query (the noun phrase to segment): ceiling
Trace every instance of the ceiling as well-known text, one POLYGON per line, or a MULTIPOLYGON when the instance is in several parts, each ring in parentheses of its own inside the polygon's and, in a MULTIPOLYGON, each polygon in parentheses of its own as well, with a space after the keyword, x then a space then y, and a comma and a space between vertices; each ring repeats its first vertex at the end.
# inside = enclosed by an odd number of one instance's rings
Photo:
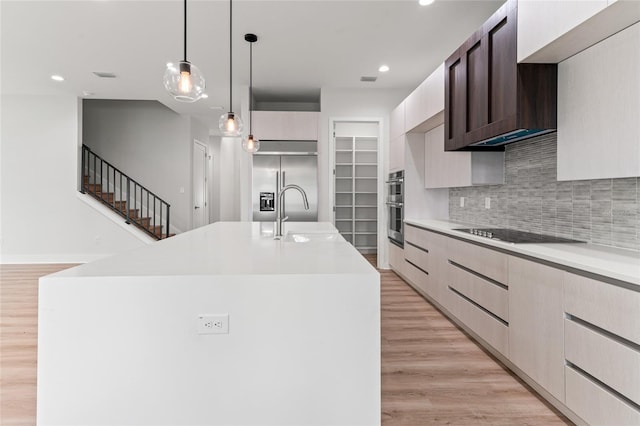
MULTIPOLYGON (((206 79, 208 98, 192 104, 176 102, 166 92, 161 84, 166 62, 177 62, 183 58, 183 4, 181 0, 138 0, 12 1, 2 0, 0 4, 1 34, 1 88, 3 94, 69 94, 87 98, 82 92, 91 92, 90 98, 157 100, 179 113, 190 114, 217 125, 218 116, 229 108, 229 2, 225 0, 188 0, 188 59, 200 68, 206 79), (95 77, 94 71, 114 73, 118 78, 106 79, 95 77), (49 77, 54 74, 65 76, 65 82, 54 82, 49 77)), ((233 4, 233 71, 234 109, 239 111, 238 90, 249 83, 249 45, 244 40, 244 33, 253 32, 260 37, 253 50, 254 92, 260 101, 284 101, 307 102, 317 97, 322 88, 347 89, 363 88, 412 90, 499 7, 505 0, 438 0, 430 6, 419 6, 417 0, 286 0, 235 0, 233 4), (360 76, 377 76, 376 83, 360 82, 360 76), (378 73, 378 67, 384 63, 391 67, 388 73, 378 73)))

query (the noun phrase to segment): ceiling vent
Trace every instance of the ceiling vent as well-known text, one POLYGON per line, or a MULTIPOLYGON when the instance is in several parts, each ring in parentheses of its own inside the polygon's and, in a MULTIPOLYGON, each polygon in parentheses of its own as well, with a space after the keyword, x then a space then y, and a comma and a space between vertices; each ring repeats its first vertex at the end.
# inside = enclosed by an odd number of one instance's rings
POLYGON ((377 77, 373 76, 361 76, 360 81, 365 82, 375 82, 377 79, 377 77))
POLYGON ((116 78, 116 76, 114 73, 108 72, 93 72, 94 75, 101 78, 116 78))

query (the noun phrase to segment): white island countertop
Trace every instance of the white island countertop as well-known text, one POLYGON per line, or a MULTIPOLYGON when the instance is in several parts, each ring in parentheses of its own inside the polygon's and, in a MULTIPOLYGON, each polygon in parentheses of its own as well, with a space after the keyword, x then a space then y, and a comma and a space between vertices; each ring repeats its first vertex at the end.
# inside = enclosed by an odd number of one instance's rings
POLYGON ((405 223, 411 225, 453 236, 517 254, 523 255, 575 269, 622 281, 640 286, 640 252, 595 244, 585 243, 566 244, 562 243, 532 244, 517 244, 494 240, 454 230, 458 228, 483 228, 483 226, 465 224, 451 221, 426 219, 405 219, 405 223))
POLYGON ((296 425, 305 426, 372 425, 381 423, 380 326, 380 275, 373 266, 328 223, 286 222, 283 233, 296 232, 305 242, 273 239, 273 223, 220 222, 39 279, 38 323, 38 377, 37 416, 39 425, 211 425, 296 425))
MULTIPOLYGON (((302 243, 273 239, 273 222, 217 222, 149 245, 63 271, 53 276, 138 276, 213 275, 271 275, 304 274, 359 274, 366 273, 377 274, 374 268, 347 242, 339 234, 335 241, 317 241, 302 243)), ((327 222, 284 222, 283 235, 287 232, 337 234, 337 229, 327 222)))

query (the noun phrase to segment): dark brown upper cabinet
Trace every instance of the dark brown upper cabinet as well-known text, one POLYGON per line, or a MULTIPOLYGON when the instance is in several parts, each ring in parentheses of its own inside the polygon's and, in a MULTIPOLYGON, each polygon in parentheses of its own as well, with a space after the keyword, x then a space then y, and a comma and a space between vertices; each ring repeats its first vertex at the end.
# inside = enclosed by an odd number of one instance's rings
POLYGON ((445 150, 502 149, 503 144, 556 130, 557 64, 517 64, 517 0, 508 0, 494 15, 445 61, 445 150))

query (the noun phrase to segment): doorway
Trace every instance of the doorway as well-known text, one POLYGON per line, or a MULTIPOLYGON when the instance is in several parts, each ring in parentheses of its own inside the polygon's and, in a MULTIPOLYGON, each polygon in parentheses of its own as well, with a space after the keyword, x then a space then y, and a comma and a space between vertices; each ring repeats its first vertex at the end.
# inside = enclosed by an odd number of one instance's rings
POLYGON ((192 183, 193 191, 192 229, 198 228, 209 223, 208 192, 207 186, 208 166, 208 154, 207 146, 201 142, 194 140, 193 151, 192 183))
POLYGON ((344 238, 363 254, 380 254, 381 242, 387 241, 384 237, 384 216, 381 197, 382 174, 381 151, 381 130, 382 124, 380 119, 330 119, 331 135, 330 141, 332 154, 330 161, 331 172, 333 176, 331 184, 333 218, 334 224, 344 238))

